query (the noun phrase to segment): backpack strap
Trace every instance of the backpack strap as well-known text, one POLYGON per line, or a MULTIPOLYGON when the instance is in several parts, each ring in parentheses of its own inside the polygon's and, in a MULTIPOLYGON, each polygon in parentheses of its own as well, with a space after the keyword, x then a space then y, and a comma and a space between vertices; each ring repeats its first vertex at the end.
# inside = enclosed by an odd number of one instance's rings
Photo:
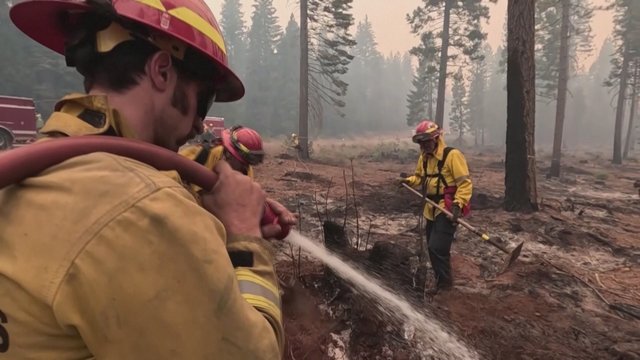
POLYGON ((443 151, 443 155, 442 159, 438 161, 437 166, 438 172, 437 174, 439 183, 438 184, 438 192, 439 190, 440 181, 443 182, 445 187, 449 186, 448 185, 442 174, 442 170, 446 161, 447 157, 451 151, 455 149, 456 148, 450 147, 446 147, 443 151))
POLYGON ((197 156, 194 160, 198 163, 204 166, 206 163, 208 158, 211 151, 211 146, 208 145, 210 144, 204 143, 203 142, 201 151, 199 152, 197 156))

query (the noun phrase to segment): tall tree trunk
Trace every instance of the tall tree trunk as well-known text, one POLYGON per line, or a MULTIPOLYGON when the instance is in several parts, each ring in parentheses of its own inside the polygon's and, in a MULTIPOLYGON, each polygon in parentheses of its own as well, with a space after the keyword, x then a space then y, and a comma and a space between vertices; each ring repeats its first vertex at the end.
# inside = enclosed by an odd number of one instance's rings
POLYGON ((535 30, 535 5, 533 0, 508 0, 508 48, 507 71, 507 91, 508 95, 505 166, 505 197, 504 208, 508 211, 519 211, 526 212, 538 210, 535 159, 535 64, 534 60, 535 30))
POLYGON ((562 12, 561 35, 559 61, 559 73, 557 91, 556 116, 553 150, 550 171, 549 175, 553 177, 559 177, 560 173, 563 133, 567 94, 567 85, 569 77, 568 71, 569 67, 569 49, 568 42, 569 38, 570 8, 571 5, 570 0, 562 0, 562 12))
POLYGON ((452 4, 452 0, 445 0, 445 5, 443 17, 442 37, 439 70, 438 90, 436 112, 436 122, 441 128, 443 127, 444 115, 445 97, 446 83, 448 59, 448 50, 450 39, 450 17, 452 4))
POLYGON ((633 136, 634 125, 634 121, 636 113, 637 101, 637 93, 638 83, 640 75, 640 65, 637 60, 634 63, 634 68, 633 83, 631 101, 631 106, 628 123, 628 127, 624 149, 623 154, 623 159, 627 159, 633 136))
POLYGON ((622 136, 623 118, 624 118, 626 91, 628 79, 629 57, 628 44, 624 44, 625 48, 623 58, 620 77, 620 85, 617 104, 614 134, 613 157, 612 163, 617 164, 622 164, 622 153, 621 148, 622 136))
POLYGON ((300 0, 300 81, 299 110, 299 154, 302 159, 309 159, 309 144, 308 127, 309 105, 308 89, 309 81, 308 56, 309 55, 308 46, 308 0, 300 0))
POLYGON ((428 87, 428 118, 433 121, 433 79, 429 79, 427 87, 428 87))
POLYGON ((485 144, 485 129, 483 125, 481 132, 482 131, 481 141, 481 145, 484 146, 485 144))

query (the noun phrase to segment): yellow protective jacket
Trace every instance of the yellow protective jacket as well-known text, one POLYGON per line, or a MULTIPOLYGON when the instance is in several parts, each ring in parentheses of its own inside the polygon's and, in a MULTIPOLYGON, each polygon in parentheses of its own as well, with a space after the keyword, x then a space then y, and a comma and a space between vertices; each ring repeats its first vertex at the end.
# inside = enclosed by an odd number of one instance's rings
MULTIPOLYGON (((421 191, 426 190, 427 195, 443 194, 445 185, 441 180, 438 192, 438 163, 443 157, 446 145, 441 135, 438 140, 438 144, 434 154, 425 156, 424 153, 420 155, 414 174, 406 179, 409 185, 421 191)), ((473 188, 467 164, 463 154, 457 149, 452 149, 449 153, 442 167, 442 174, 446 182, 450 186, 457 186, 457 190, 453 202, 463 208, 468 204, 471 198, 473 188)), ((432 220, 441 212, 426 202, 423 214, 426 219, 432 220)), ((444 200, 440 200, 439 205, 444 207, 444 200)))
MULTIPOLYGON (((199 205, 172 172, 162 172, 137 161, 106 153, 93 153, 68 160, 20 183, 0 190, 0 359, 269 359, 281 359, 284 343, 278 283, 271 255, 261 238, 227 235, 222 223, 199 205)), ((73 95, 63 99, 42 130, 45 136, 74 136, 86 134, 105 134, 133 136, 117 113, 109 108, 106 97, 73 95)))
MULTIPOLYGON (((201 164, 209 169, 213 169, 220 160, 223 159, 224 147, 221 145, 217 145, 212 147, 200 144, 190 144, 192 145, 187 145, 180 148, 179 153, 184 156, 201 164)), ((250 164, 247 169, 247 175, 254 180, 254 172, 253 168, 250 164)))

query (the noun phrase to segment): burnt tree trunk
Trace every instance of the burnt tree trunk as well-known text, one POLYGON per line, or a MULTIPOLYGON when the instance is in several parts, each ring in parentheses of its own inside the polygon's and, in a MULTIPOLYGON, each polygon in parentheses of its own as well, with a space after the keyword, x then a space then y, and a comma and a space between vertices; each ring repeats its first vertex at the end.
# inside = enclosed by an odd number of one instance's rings
POLYGON ((623 159, 627 159, 633 137, 634 123, 636 113, 638 96, 637 98, 637 91, 640 74, 640 64, 635 60, 631 101, 631 106, 629 118, 628 123, 628 127, 623 154, 623 159))
POLYGON ((561 158, 563 133, 567 94, 567 85, 569 78, 569 48, 568 44, 569 36, 569 17, 571 3, 570 0, 562 0, 562 11, 561 34, 559 61, 559 73, 557 89, 556 118, 554 136, 553 150, 550 171, 549 175, 553 177, 560 177, 561 158))
POLYGON ((625 47, 621 69, 619 89, 616 111, 616 115, 614 133, 613 158, 612 161, 615 164, 622 164, 622 150, 621 152, 622 132, 623 122, 625 107, 626 90, 628 81, 629 57, 630 57, 627 44, 625 47))
POLYGON ((445 5, 443 17, 442 39, 439 69, 438 91, 437 95, 436 116, 435 122, 442 128, 443 127, 445 99, 446 83, 448 59, 448 51, 450 40, 450 20, 452 4, 452 0, 445 0, 445 5))
POLYGON ((308 0, 300 0, 300 81, 299 110, 299 154, 302 159, 309 159, 308 113, 309 113, 308 94, 309 75, 308 66, 308 57, 309 53, 308 48, 308 0))
POLYGON ((506 211, 520 211, 525 212, 538 210, 536 179, 534 136, 535 124, 535 70, 534 53, 535 37, 535 5, 533 0, 508 0, 508 48, 507 71, 507 90, 508 94, 505 169, 505 199, 504 206, 506 211))

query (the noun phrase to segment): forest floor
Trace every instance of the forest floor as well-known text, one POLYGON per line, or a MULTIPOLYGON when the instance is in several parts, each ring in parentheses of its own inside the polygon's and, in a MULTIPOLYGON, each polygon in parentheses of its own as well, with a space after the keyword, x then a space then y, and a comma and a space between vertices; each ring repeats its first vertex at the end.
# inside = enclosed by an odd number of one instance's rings
MULTIPOLYGON (((302 215, 298 230, 319 243, 323 242, 323 224, 330 220, 345 229, 350 245, 343 256, 378 275, 386 286, 438 320, 484 359, 640 359, 640 197, 633 183, 640 179, 640 162, 631 159, 623 166, 613 166, 605 155, 594 153, 569 154, 563 157, 563 173, 560 179, 546 179, 550 158, 548 154, 538 154, 538 192, 541 211, 526 214, 504 212, 501 207, 504 188, 504 154, 501 149, 465 149, 474 184, 473 211, 469 221, 513 246, 524 240, 522 254, 507 272, 499 273, 505 255, 460 226, 452 250, 452 265, 456 284, 452 290, 430 297, 423 295, 424 282, 414 267, 424 238, 420 229, 421 200, 393 183, 400 172, 413 172, 418 153, 411 143, 388 139, 348 143, 338 140, 325 140, 314 144, 313 160, 303 163, 280 143, 272 142, 267 147, 271 156, 257 169, 257 176, 267 193, 302 215)), ((360 294, 326 272, 321 262, 285 242, 276 243, 277 263, 281 284, 287 338, 286 359, 426 359, 398 327, 383 320, 360 294)), ((426 282, 433 276, 428 271, 426 282)))

